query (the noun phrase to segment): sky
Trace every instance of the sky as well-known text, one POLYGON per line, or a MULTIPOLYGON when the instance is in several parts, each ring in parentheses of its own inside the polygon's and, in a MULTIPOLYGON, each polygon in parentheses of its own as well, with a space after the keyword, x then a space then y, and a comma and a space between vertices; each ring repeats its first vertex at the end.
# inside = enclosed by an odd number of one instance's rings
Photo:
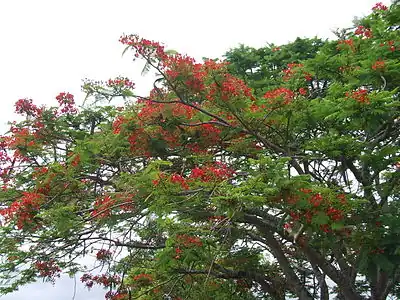
MULTIPOLYGON (((197 58, 206 57, 213 58, 220 57, 228 50, 242 43, 249 46, 260 47, 270 43, 280 45, 299 37, 312 37, 333 38, 332 29, 350 27, 355 16, 361 17, 369 13, 376 0, 205 0, 198 1, 194 0, 141 0, 14 0, 0 2, 0 99, 1 103, 0 116, 0 134, 7 130, 6 122, 14 120, 14 102, 21 98, 32 98, 36 104, 56 105, 55 96, 62 92, 69 92, 75 95, 78 103, 83 96, 80 92, 81 80, 85 78, 104 80, 121 75, 129 77, 136 83, 137 93, 146 96, 152 83, 149 77, 140 76, 141 69, 140 64, 133 63, 128 55, 122 56, 123 46, 117 42, 122 33, 136 33, 145 38, 164 42, 167 47, 197 58)), ((55 299, 62 300, 73 299, 74 279, 64 278, 57 282, 54 287, 50 284, 36 283, 23 288, 15 294, 1 297, 2 300, 16 300, 33 299, 50 300, 55 299)), ((102 299, 102 291, 85 291, 78 282, 75 300, 89 300, 102 299)), ((387 6, 391 1, 381 1, 387 6)))

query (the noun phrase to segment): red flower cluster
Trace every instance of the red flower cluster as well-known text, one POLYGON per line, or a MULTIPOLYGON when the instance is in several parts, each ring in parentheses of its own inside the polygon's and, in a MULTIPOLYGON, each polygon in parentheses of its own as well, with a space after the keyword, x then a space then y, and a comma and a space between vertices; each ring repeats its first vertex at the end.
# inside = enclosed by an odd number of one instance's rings
POLYGON ((126 123, 126 120, 124 116, 117 116, 117 117, 113 123, 112 126, 114 135, 115 134, 119 134, 121 130, 122 125, 126 123))
POLYGON ((177 244, 175 250, 175 254, 174 258, 176 259, 180 259, 183 252, 182 248, 187 248, 200 247, 204 246, 200 238, 184 234, 180 235, 176 235, 176 240, 177 244))
POLYGON ((329 224, 321 224, 320 226, 320 230, 326 233, 327 233, 331 232, 331 228, 330 228, 329 224))
POLYGON ((35 179, 44 175, 48 173, 48 171, 49 171, 47 167, 35 167, 33 172, 32 173, 32 178, 35 179))
POLYGON ((276 100, 279 99, 284 99, 284 104, 288 104, 294 99, 295 93, 289 89, 282 87, 281 87, 274 90, 266 92, 263 97, 266 99, 276 100))
POLYGON ((284 75, 283 78, 286 82, 287 81, 292 78, 295 73, 296 73, 296 69, 303 67, 303 64, 293 63, 288 63, 287 66, 287 68, 283 70, 284 75))
POLYGON ((166 69, 165 73, 168 77, 170 80, 174 80, 180 75, 184 77, 186 77, 192 73, 194 69, 195 63, 195 59, 186 55, 177 54, 169 56, 166 56, 164 62, 163 60, 163 65, 166 69))
POLYGON ((36 181, 36 192, 44 195, 48 195, 50 191, 50 187, 53 180, 56 175, 55 173, 49 173, 49 171, 47 167, 42 167, 40 168, 35 168, 33 173, 32 174, 32 179, 36 181))
MULTIPOLYGON (((175 103, 170 109, 171 112, 174 117, 185 117, 185 119, 189 120, 193 118, 193 116, 198 112, 193 108, 191 107, 181 103, 175 103)), ((167 106, 166 108, 168 109, 169 107, 167 106)))
POLYGON ((192 139, 189 143, 185 145, 189 150, 195 153, 205 153, 211 149, 208 147, 218 145, 222 141, 221 136, 222 131, 219 126, 212 124, 203 124, 199 126, 193 126, 188 130, 192 135, 192 139))
POLYGON ((118 77, 114 79, 110 79, 107 81, 107 85, 108 87, 119 88, 128 88, 133 89, 135 86, 135 84, 127 78, 125 77, 118 77))
POLYGON ((114 300, 119 300, 128 299, 129 294, 126 292, 120 292, 112 291, 108 291, 105 295, 105 299, 114 300))
POLYGON ((25 98, 23 99, 19 99, 15 104, 15 112, 19 114, 25 114, 28 116, 34 116, 36 117, 41 114, 42 110, 35 105, 33 103, 32 99, 29 99, 25 98))
POLYGON ((204 182, 210 182, 215 181, 220 182, 228 179, 232 177, 235 173, 235 171, 230 168, 225 164, 220 162, 216 162, 212 165, 208 165, 201 167, 197 167, 193 169, 192 169, 191 173, 190 178, 194 179, 198 179, 204 182))
POLYGON ((213 101, 218 97, 220 99, 224 101, 232 100, 238 97, 248 98, 252 100, 255 100, 251 90, 244 82, 244 81, 229 74, 224 74, 224 78, 223 78, 222 82, 212 84, 210 89, 206 97, 208 100, 213 101))
POLYGON ((40 207, 43 202, 43 195, 38 193, 32 192, 22 192, 23 196, 19 199, 15 201, 7 208, 0 210, 0 215, 4 216, 6 223, 15 217, 17 218, 16 223, 18 229, 23 229, 27 225, 31 225, 34 221, 33 219, 40 207))
POLYGON ((181 246, 183 246, 187 248, 196 247, 201 247, 204 245, 199 237, 197 237, 184 234, 183 234, 181 235, 177 235, 176 238, 177 243, 181 246))
POLYGON ((120 283, 121 281, 120 277, 117 275, 104 274, 98 275, 93 276, 93 275, 86 273, 80 278, 81 282, 85 284, 85 285, 88 289, 92 288, 95 283, 107 288, 111 287, 120 283))
POLYGON ((337 198, 342 205, 346 205, 347 203, 346 195, 344 194, 339 194, 338 193, 337 198))
POLYGON ((173 174, 172 174, 170 178, 170 182, 176 184, 180 184, 181 188, 188 190, 189 189, 189 185, 187 184, 186 179, 181 176, 180 174, 175 173, 173 174))
MULTIPOLYGON (((137 155, 150 156, 149 143, 152 138, 157 139, 164 140, 169 148, 174 148, 179 146, 180 132, 178 128, 166 130, 164 124, 167 120, 167 116, 172 116, 179 119, 184 119, 184 123, 191 119, 195 115, 196 111, 195 109, 182 103, 157 103, 150 100, 148 101, 143 101, 144 105, 138 114, 138 124, 140 127, 131 126, 130 132, 125 132, 128 136, 128 141, 131 145, 130 149, 133 154, 137 155), (149 128, 146 124, 156 125, 149 128)), ((113 123, 113 130, 114 134, 120 134, 124 124, 130 122, 130 118, 123 116, 118 116, 113 123)), ((195 131, 195 128, 190 129, 195 131)))
POLYGON ((112 199, 110 195, 105 195, 107 196, 97 198, 97 199, 94 204, 94 208, 92 212, 91 211, 91 216, 97 218, 105 218, 111 216, 112 210, 115 204, 116 204, 116 200, 112 199))
POLYGON ((183 252, 184 251, 180 248, 178 247, 176 248, 175 249, 175 254, 176 254, 174 258, 176 259, 180 259, 181 255, 183 252))
POLYGON ((96 254, 96 259, 100 261, 108 261, 112 258, 112 254, 114 254, 110 251, 105 249, 103 249, 99 250, 96 254))
POLYGON ((210 59, 208 59, 204 61, 204 70, 208 72, 214 71, 225 70, 226 66, 230 65, 228 61, 222 61, 210 59))
POLYGON ((200 127, 200 133, 203 138, 204 139, 210 143, 213 144, 217 143, 220 139, 220 135, 222 131, 219 127, 213 124, 202 124, 200 127))
POLYGON ((395 41, 393 40, 391 40, 384 43, 381 43, 380 46, 383 47, 387 44, 388 47, 391 52, 394 52, 396 49, 395 45, 395 41))
POLYGON ((359 102, 360 103, 367 103, 368 105, 369 101, 368 94, 368 90, 361 88, 357 90, 352 92, 346 92, 346 97, 351 98, 359 102))
POLYGON ((70 163, 70 164, 72 167, 76 167, 80 164, 81 160, 80 154, 79 153, 74 155, 73 154, 73 158, 70 163))
POLYGON ((304 77, 306 81, 311 81, 312 79, 312 75, 310 73, 304 72, 302 73, 304 73, 304 77))
POLYGON ((128 141, 130 145, 130 149, 133 154, 139 155, 150 156, 149 150, 149 146, 150 136, 145 132, 144 128, 138 128, 131 133, 128 138, 128 141))
POLYGON ((372 254, 382 254, 386 251, 385 250, 381 248, 377 248, 372 250, 369 252, 372 254))
MULTIPOLYGON (((325 198, 319 193, 313 193, 312 189, 307 189, 301 188, 300 192, 306 195, 308 203, 312 206, 309 208, 305 208, 288 211, 292 221, 301 221, 306 223, 311 224, 313 220, 313 217, 321 213, 322 213, 329 217, 329 224, 324 224, 320 226, 320 229, 325 232, 331 232, 330 225, 331 222, 338 222, 344 218, 344 213, 342 209, 341 210, 341 205, 346 205, 347 203, 344 193, 337 196, 339 203, 335 201, 333 203, 330 199, 325 198)), ((289 201, 288 199, 288 204, 292 205, 296 205, 300 198, 297 196, 289 197, 297 200, 295 201, 289 201)), ((283 226, 287 230, 291 228, 293 224, 291 221, 283 226)))
POLYGON ((292 229, 293 225, 292 223, 285 223, 283 226, 284 230, 289 231, 292 229))
POLYGON ((326 212, 328 216, 329 216, 332 221, 338 221, 343 219, 343 212, 340 210, 333 207, 329 207, 326 212))
POLYGON ((365 26, 360 25, 360 27, 359 25, 355 31, 355 34, 358 35, 368 38, 371 38, 373 36, 372 33, 371 29, 369 28, 363 27, 365 26))
POLYGON ((298 92, 300 92, 298 93, 304 96, 308 94, 308 89, 304 88, 299 88, 298 92))
POLYGON ((2 148, 0 148, 0 177, 3 181, 3 183, 7 183, 9 180, 8 176, 11 168, 10 164, 11 162, 12 161, 7 152, 6 149, 2 148))
POLYGON ((349 49, 355 52, 356 49, 355 48, 354 43, 352 39, 348 39, 346 40, 342 40, 338 41, 338 44, 337 48, 338 50, 349 49))
POLYGON ((379 2, 375 4, 372 8, 373 11, 385 11, 389 8, 382 3, 383 2, 379 2))
POLYGON ((114 196, 114 197, 119 205, 118 207, 123 211, 125 212, 129 212, 135 209, 134 197, 137 195, 134 193, 116 193, 114 196))
POLYGON ((47 261, 38 261, 35 263, 35 267, 39 272, 39 276, 45 278, 54 283, 56 277, 60 277, 61 270, 59 266, 56 264, 54 260, 51 260, 47 261))
POLYGON ((12 127, 10 131, 13 135, 11 137, 7 138, 9 148, 12 149, 18 148, 19 146, 30 147, 35 145, 34 137, 29 129, 25 127, 23 128, 12 127))
POLYGON ((97 198, 94 203, 94 207, 90 215, 94 218, 106 218, 112 215, 113 210, 119 209, 123 211, 131 211, 134 207, 133 198, 135 195, 133 194, 115 193, 112 198, 109 194, 102 197, 97 198))
POLYGON ((321 194, 317 193, 316 194, 312 196, 309 200, 310 204, 312 204, 313 207, 319 207, 323 201, 324 200, 321 194))
POLYGON ((75 105, 74 97, 72 94, 63 92, 56 96, 56 100, 57 100, 59 104, 61 109, 60 113, 72 114, 77 113, 77 109, 75 105))
POLYGON ((151 283, 153 280, 153 278, 151 274, 140 273, 142 274, 135 275, 133 278, 134 281, 139 281, 143 283, 151 283))
POLYGON ((119 41, 123 44, 130 46, 134 49, 135 53, 135 57, 143 56, 145 58, 156 57, 163 62, 169 56, 165 53, 164 46, 157 42, 141 38, 137 35, 124 35, 126 36, 121 36, 119 41))
POLYGON ((383 70, 385 67, 385 62, 382 60, 378 60, 372 65, 372 69, 375 70, 383 70))

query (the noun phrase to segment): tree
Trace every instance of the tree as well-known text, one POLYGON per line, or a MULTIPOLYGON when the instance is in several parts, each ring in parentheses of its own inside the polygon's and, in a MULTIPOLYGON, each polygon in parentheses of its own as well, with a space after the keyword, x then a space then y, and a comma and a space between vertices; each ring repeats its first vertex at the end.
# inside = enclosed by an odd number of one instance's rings
POLYGON ((188 56, 166 50, 160 43, 140 38, 134 35, 120 37, 126 52, 144 60, 159 75, 148 98, 134 94, 134 83, 126 78, 120 77, 103 82, 86 81, 82 88, 88 95, 85 105, 76 107, 72 94, 60 93, 57 97, 59 107, 38 107, 29 99, 20 99, 16 104, 16 112, 26 117, 24 121, 11 123, 10 132, 1 138, 2 221, 0 240, 2 292, 7 293, 39 278, 54 282, 64 271, 72 276, 84 271, 81 281, 89 288, 98 284, 108 289, 106 299, 284 299, 291 296, 300 299, 329 299, 332 294, 339 299, 385 299, 389 296, 400 297, 399 112, 399 5, 395 3, 389 8, 378 2, 370 15, 361 20, 353 30, 344 32, 338 41, 298 40, 288 45, 258 49, 242 47, 227 52, 227 61, 207 60, 200 63, 188 56), (86 267, 81 257, 94 257, 97 261, 93 268, 86 267), (124 107, 115 107, 111 101, 119 96, 126 100, 124 107))

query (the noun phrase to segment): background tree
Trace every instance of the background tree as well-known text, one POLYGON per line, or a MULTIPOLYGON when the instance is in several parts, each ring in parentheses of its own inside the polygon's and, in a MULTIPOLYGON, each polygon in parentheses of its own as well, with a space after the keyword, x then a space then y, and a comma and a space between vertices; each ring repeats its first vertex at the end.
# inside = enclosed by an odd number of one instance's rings
POLYGON ((390 9, 379 3, 352 31, 344 32, 343 39, 323 42, 317 39, 299 39, 287 45, 253 49, 242 46, 227 53, 227 61, 207 60, 200 63, 185 55, 165 50, 163 45, 134 35, 120 37, 126 52, 145 60, 148 68, 156 71, 158 77, 148 97, 134 95, 134 82, 121 77, 102 82, 86 81, 82 88, 88 95, 86 104, 78 108, 71 93, 60 93, 57 97, 58 107, 38 107, 28 98, 16 102, 16 112, 26 116, 25 121, 12 123, 9 133, 1 138, 2 223, 0 248, 1 292, 7 293, 38 278, 53 281, 63 272, 73 275, 80 271, 85 273, 80 280, 89 288, 97 284, 107 288, 106 299, 284 299, 288 297, 303 299, 328 299, 333 294, 339 299, 385 299, 389 296, 399 297, 400 258, 399 169, 399 4, 393 4, 390 9), (93 267, 85 266, 80 257, 93 256, 97 260, 93 267), (126 99, 124 107, 115 107, 109 102, 118 97, 126 99))

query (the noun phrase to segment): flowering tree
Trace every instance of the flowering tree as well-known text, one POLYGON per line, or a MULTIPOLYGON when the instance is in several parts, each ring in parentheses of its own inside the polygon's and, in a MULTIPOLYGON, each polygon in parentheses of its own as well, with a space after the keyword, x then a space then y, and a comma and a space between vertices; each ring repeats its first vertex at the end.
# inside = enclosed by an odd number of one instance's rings
POLYGON ((394 4, 389 8, 377 3, 370 15, 361 20, 354 30, 343 33, 339 41, 299 40, 287 45, 254 49, 243 47, 228 52, 226 61, 206 60, 199 62, 188 56, 165 50, 162 44, 133 35, 121 37, 120 42, 126 46, 125 52, 145 61, 147 68, 155 70, 158 76, 148 97, 136 96, 133 82, 123 76, 103 82, 86 81, 83 87, 90 103, 77 108, 72 94, 62 93, 57 96, 59 107, 38 107, 28 98, 16 102, 16 112, 26 117, 24 121, 12 123, 9 133, 1 138, 1 206, 0 263, 3 293, 12 292, 22 285, 40 278, 54 282, 62 272, 74 275, 83 271, 81 281, 89 288, 97 284, 107 289, 106 299, 284 299, 289 296, 304 299, 328 299, 333 294, 339 299, 385 299, 389 296, 400 297, 400 219, 399 190, 400 168, 399 111, 400 5, 394 4), (120 97, 126 100, 124 107, 115 107, 109 102, 120 97), (92 266, 85 266, 81 257, 93 257, 97 262, 92 266))

